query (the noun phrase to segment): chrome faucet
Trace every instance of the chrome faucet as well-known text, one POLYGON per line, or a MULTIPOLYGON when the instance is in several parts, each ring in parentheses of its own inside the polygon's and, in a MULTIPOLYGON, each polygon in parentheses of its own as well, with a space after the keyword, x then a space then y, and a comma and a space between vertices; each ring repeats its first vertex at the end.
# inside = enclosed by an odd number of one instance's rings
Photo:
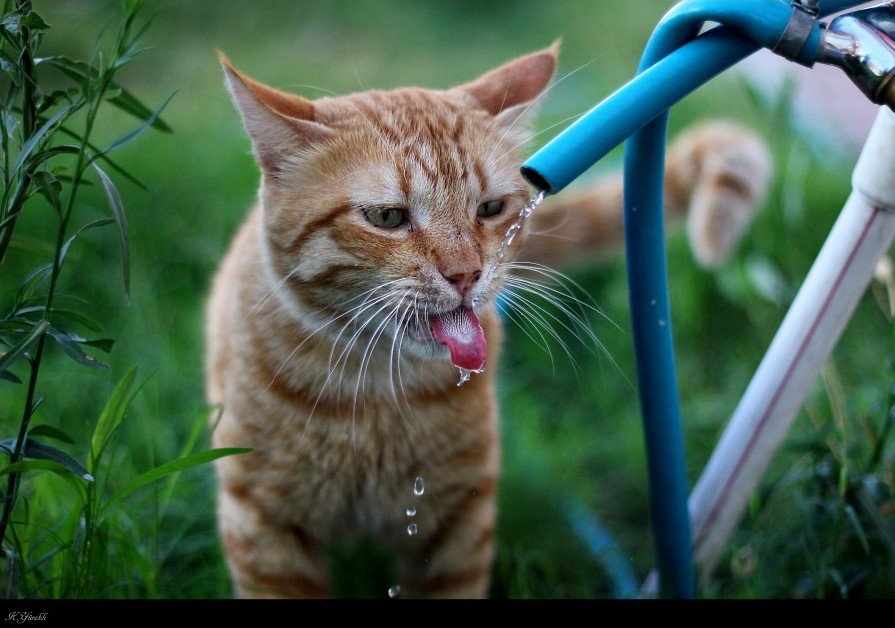
POLYGON ((822 41, 817 58, 818 62, 840 67, 873 103, 886 105, 895 110, 895 0, 880 5, 842 15, 833 19, 829 26, 821 31, 822 41))

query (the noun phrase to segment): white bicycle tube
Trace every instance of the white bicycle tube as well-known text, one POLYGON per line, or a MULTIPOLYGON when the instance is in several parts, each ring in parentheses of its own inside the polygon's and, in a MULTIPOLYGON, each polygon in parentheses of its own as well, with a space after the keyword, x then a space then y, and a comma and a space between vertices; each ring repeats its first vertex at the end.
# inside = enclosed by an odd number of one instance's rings
POLYGON ((690 496, 689 501, 695 560, 703 574, 710 572, 744 510, 748 500, 784 439, 797 413, 868 285, 877 264, 895 238, 895 113, 883 106, 878 114, 854 171, 852 192, 755 374, 690 496))

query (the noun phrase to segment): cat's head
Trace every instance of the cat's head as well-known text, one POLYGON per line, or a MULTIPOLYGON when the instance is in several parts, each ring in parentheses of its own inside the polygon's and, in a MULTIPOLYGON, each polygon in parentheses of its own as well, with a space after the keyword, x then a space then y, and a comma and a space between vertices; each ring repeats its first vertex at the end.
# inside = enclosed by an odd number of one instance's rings
MULTIPOLYGON (((253 142, 253 152, 262 171, 263 243, 267 268, 290 307, 336 334, 364 327, 363 335, 381 335, 384 343, 426 357, 451 355, 455 364, 474 371, 485 359, 485 342, 475 311, 488 305, 499 292, 504 276, 498 257, 506 233, 532 192, 518 171, 532 107, 554 76, 558 45, 511 61, 470 82, 447 90, 408 88, 391 91, 370 91, 312 101, 265 86, 233 68, 222 55, 222 61, 230 90, 253 142)), ((518 247, 519 239, 505 252, 508 260, 518 247)))

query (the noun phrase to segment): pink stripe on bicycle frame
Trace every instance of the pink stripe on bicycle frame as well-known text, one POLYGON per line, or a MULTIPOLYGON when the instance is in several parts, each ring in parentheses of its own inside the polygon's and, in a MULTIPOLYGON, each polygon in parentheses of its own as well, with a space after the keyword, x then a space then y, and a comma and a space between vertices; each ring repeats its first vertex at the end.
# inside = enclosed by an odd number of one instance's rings
POLYGON ((745 462, 750 456, 759 436, 765 427, 793 373, 814 334, 829 308, 831 302, 851 267, 858 252, 861 248, 873 224, 882 210, 878 207, 874 207, 871 215, 836 279, 832 288, 819 311, 789 366, 769 405, 765 411, 742 454, 739 458, 731 474, 700 529, 694 535, 694 539, 699 539, 704 533, 713 524, 721 505, 725 502, 732 485, 739 476, 745 462))

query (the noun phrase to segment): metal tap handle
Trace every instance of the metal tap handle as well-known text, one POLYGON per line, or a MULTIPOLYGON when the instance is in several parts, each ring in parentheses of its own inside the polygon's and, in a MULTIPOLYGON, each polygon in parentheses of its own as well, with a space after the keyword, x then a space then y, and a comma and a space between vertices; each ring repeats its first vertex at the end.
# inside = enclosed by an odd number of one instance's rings
POLYGON ((818 53, 818 62, 839 66, 872 102, 886 105, 895 110, 895 1, 836 17, 822 33, 822 43, 818 53))

